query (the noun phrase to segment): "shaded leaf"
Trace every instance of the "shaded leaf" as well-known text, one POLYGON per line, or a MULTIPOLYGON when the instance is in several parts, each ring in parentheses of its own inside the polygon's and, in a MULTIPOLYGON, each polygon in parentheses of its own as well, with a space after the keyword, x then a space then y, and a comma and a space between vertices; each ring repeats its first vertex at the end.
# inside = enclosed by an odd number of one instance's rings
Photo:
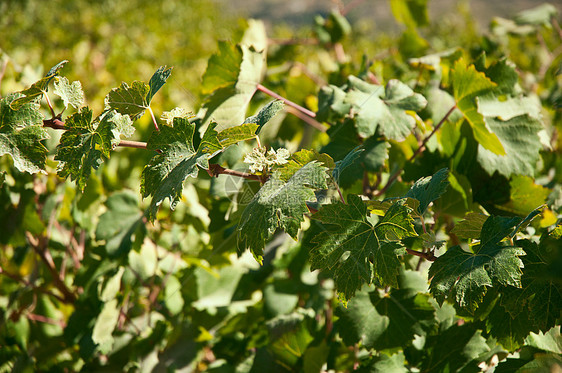
POLYGON ((510 234, 515 226, 520 222, 521 218, 489 217, 483 225, 480 235, 480 244, 473 247, 471 252, 465 251, 459 246, 454 246, 432 263, 429 272, 429 277, 432 278, 430 288, 436 300, 441 304, 447 299, 453 301, 463 308, 474 311, 482 300, 488 288, 498 285, 521 287, 521 270, 523 263, 519 257, 526 254, 520 247, 501 244, 501 240, 510 234))
POLYGON ((401 263, 398 256, 404 254, 405 250, 398 240, 405 237, 417 236, 412 224, 413 220, 409 214, 410 208, 397 204, 391 206, 381 220, 374 226, 367 220, 367 207, 360 197, 350 194, 346 205, 340 202, 322 207, 318 212, 314 214, 313 218, 322 222, 325 230, 316 236, 312 241, 315 245, 310 254, 311 269, 321 269, 331 271, 336 284, 336 288, 341 294, 344 300, 349 300, 363 284, 370 284, 375 280, 383 286, 399 286, 396 279, 401 263))
POLYGON ((447 180, 449 172, 447 168, 443 168, 430 177, 425 177, 417 180, 404 197, 416 198, 420 203, 418 207, 418 213, 423 214, 431 202, 439 198, 446 190, 449 184, 447 180))
POLYGON ((465 216, 463 220, 456 224, 451 233, 455 234, 458 238, 463 239, 478 239, 483 225, 488 218, 489 217, 485 215, 480 213, 471 212, 465 216))
POLYGON ((309 212, 306 202, 317 200, 313 190, 327 188, 326 181, 326 168, 314 161, 304 165, 284 181, 282 171, 275 171, 269 179, 256 194, 243 212, 237 229, 238 233, 238 244, 240 249, 249 249, 257 260, 261 263, 264 248, 266 242, 278 228, 285 230, 290 236, 296 239, 298 231, 304 219, 302 215, 309 212))
POLYGON ((284 108, 284 103, 279 100, 274 100, 269 103, 260 110, 256 115, 246 118, 243 124, 250 123, 254 123, 258 126, 255 132, 257 136, 265 124, 271 120, 276 114, 284 108))
POLYGON ((149 139, 147 145, 147 149, 160 151, 162 153, 154 155, 150 161, 143 170, 141 180, 141 193, 144 198, 151 196, 152 200, 147 212, 150 220, 155 219, 158 208, 165 198, 169 198, 172 211, 182 197, 183 183, 188 177, 197 177, 199 168, 209 169, 208 160, 219 151, 223 149, 217 138, 217 133, 214 129, 214 124, 209 125, 196 151, 193 145, 193 137, 196 126, 184 118, 175 117, 173 121, 173 127, 163 126, 160 131, 155 131, 149 139))

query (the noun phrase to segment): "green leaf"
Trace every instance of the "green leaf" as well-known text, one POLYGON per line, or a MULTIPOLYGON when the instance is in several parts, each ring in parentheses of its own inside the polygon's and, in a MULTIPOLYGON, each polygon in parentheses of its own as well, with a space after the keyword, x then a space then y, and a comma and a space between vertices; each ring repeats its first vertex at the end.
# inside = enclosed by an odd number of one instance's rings
POLYGON ((389 139, 402 140, 407 136, 415 125, 415 119, 406 111, 418 111, 424 108, 427 102, 423 96, 412 91, 407 85, 397 80, 390 80, 383 91, 382 86, 375 85, 367 83, 353 76, 349 76, 350 89, 346 95, 345 102, 352 107, 359 135, 366 138, 374 135, 377 131, 389 139))
POLYGON ((258 129, 259 131, 258 124, 252 123, 246 123, 241 125, 233 127, 228 128, 218 133, 217 137, 220 143, 224 148, 242 141, 244 141, 255 138, 258 129))
POLYGON ((510 201, 507 203, 497 207, 499 208, 513 214, 525 216, 544 204, 551 191, 551 190, 535 183, 533 179, 527 176, 518 175, 514 175, 510 182, 510 201))
POLYGON ((423 214, 431 202, 439 198, 446 190, 449 184, 447 180, 449 173, 447 168, 443 168, 430 177, 425 177, 417 180, 404 197, 416 198, 420 203, 417 210, 419 214, 423 214))
POLYGON ((359 146, 350 151, 342 160, 336 162, 335 168, 333 169, 332 174, 333 178, 335 179, 338 184, 343 171, 350 166, 356 162, 361 156, 365 149, 359 146))
POLYGON ((169 77, 170 77, 173 67, 161 66, 157 70, 150 79, 149 84, 149 91, 146 97, 146 101, 149 105, 154 96, 158 91, 166 82, 169 77))
POLYGON ((208 66, 203 76, 202 93, 210 95, 204 105, 207 111, 203 121, 206 122, 211 119, 218 123, 218 128, 223 129, 243 123, 248 105, 257 88, 257 85, 261 82, 263 71, 265 67, 266 45, 247 45, 243 44, 235 46, 227 42, 219 42, 219 51, 209 59, 208 66))
POLYGON ((346 205, 340 202, 325 206, 312 216, 322 222, 325 230, 316 236, 312 241, 315 245, 310 254, 311 269, 322 269, 331 271, 336 284, 336 288, 345 300, 350 299, 363 284, 370 284, 375 280, 383 286, 399 286, 396 279, 401 263, 398 256, 404 254, 405 250, 398 240, 406 237, 417 236, 412 224, 413 220, 409 214, 411 210, 407 207, 399 204, 392 205, 381 220, 374 227, 367 218, 367 207, 360 197, 350 194, 346 205))
POLYGON ((458 108, 462 113, 472 128, 475 138, 482 147, 492 153, 500 156, 506 154, 502 144, 498 138, 484 121, 483 117, 477 110, 477 106, 476 97, 490 92, 496 85, 483 73, 477 71, 474 65, 467 66, 466 62, 460 58, 455 64, 451 76, 451 80, 453 85, 454 97, 458 108))
POLYGON ((463 220, 456 224, 451 233, 455 234, 460 239, 477 239, 480 237, 480 233, 485 222, 489 217, 485 215, 480 213, 471 212, 465 216, 463 220))
POLYGON ((124 82, 117 88, 112 89, 105 98, 105 110, 112 109, 123 115, 128 115, 133 121, 139 118, 143 115, 145 110, 150 108, 150 103, 154 95, 163 85, 171 74, 171 68, 166 68, 166 66, 162 66, 154 73, 150 80, 149 84, 141 81, 134 81, 131 86, 124 82))
MULTIPOLYGON (((502 296, 502 303, 513 317, 517 317, 520 312, 527 312, 528 316, 541 331, 545 331, 554 326, 561 315, 562 305, 562 288, 560 281, 559 269, 555 252, 549 250, 543 245, 540 246, 533 242, 526 240, 520 240, 516 243, 522 247, 526 255, 522 257, 524 266, 524 271, 521 280, 522 285, 520 289, 511 289, 502 296)), ((555 245, 560 245, 561 240, 557 240, 555 245)))
POLYGON ((130 87, 126 82, 122 82, 121 86, 110 91, 105 99, 105 109, 108 110, 112 109, 123 115, 128 115, 133 121, 141 117, 149 106, 146 100, 146 98, 150 90, 150 86, 144 82, 138 81, 134 81, 130 87))
POLYGON ((255 132, 257 136, 265 124, 271 120, 276 114, 284 108, 284 103, 280 100, 273 100, 261 109, 256 115, 246 118, 243 124, 250 123, 254 123, 258 125, 258 127, 255 132))
POLYGON ((92 339, 94 343, 98 345, 101 352, 104 353, 111 351, 113 345, 114 339, 112 335, 114 330, 117 325, 118 319, 120 314, 120 310, 117 299, 114 299, 105 303, 101 312, 97 318, 92 333, 92 339))
POLYGON ((327 19, 320 16, 315 17, 315 26, 314 30, 317 35, 320 42, 323 43, 337 43, 342 41, 351 31, 351 26, 345 16, 338 11, 331 11, 327 19))
POLYGON ((473 247, 471 252, 465 251, 459 246, 452 247, 432 264, 429 271, 429 277, 432 278, 430 288, 436 300, 441 304, 447 299, 455 302, 461 307, 473 312, 482 300, 488 288, 498 285, 521 287, 521 270, 523 263, 519 257, 526 254, 520 247, 500 244, 502 239, 509 235, 521 220, 521 218, 489 217, 483 225, 480 235, 480 244, 473 247))
POLYGON ((399 276, 400 290, 393 289, 383 296, 375 291, 368 293, 361 291, 347 303, 347 307, 339 306, 336 311, 339 317, 336 326, 345 344, 349 346, 359 342, 366 348, 380 350, 404 346, 410 343, 415 335, 422 336, 426 334, 427 326, 436 323, 435 316, 435 308, 429 303, 430 297, 419 292, 426 289, 418 289, 425 286, 423 277, 412 271, 402 271, 399 276), (408 281, 414 282, 414 288, 409 287, 408 281))
POLYGON ((18 110, 25 104, 40 98, 47 92, 50 81, 57 75, 59 70, 69 61, 63 60, 49 70, 45 77, 38 81, 34 83, 28 88, 20 92, 21 96, 14 100, 10 103, 11 109, 18 110))
POLYGON ((294 367, 303 356, 308 346, 314 339, 307 327, 305 316, 297 313, 280 316, 267 322, 267 326, 270 334, 270 344, 268 348, 272 353, 277 361, 281 363, 283 366, 294 367))
POLYGON ((364 142, 363 146, 365 151, 362 155, 362 159, 366 170, 372 172, 378 172, 380 168, 384 166, 385 162, 389 157, 388 152, 390 145, 387 141, 379 140, 373 137, 371 137, 364 142))
POLYGON ((275 232, 277 228, 281 228, 296 240, 302 222, 304 221, 303 215, 309 211, 305 202, 316 201, 314 190, 327 188, 326 179, 326 168, 319 163, 314 161, 304 165, 286 180, 282 178, 283 173, 277 170, 255 195, 243 212, 237 229, 238 233, 238 244, 240 249, 249 249, 257 260, 261 263, 265 243, 275 232))
POLYGON ((543 127, 540 121, 527 115, 517 116, 505 121, 490 117, 485 118, 486 125, 491 129, 503 145, 505 155, 499 155, 485 148, 481 142, 478 150, 477 159, 487 173, 491 175, 497 172, 508 177, 514 174, 530 176, 534 176, 537 163, 540 157, 539 152, 542 148, 538 134, 543 127))
POLYGON ((208 160, 223 148, 217 137, 217 133, 214 129, 214 124, 209 125, 197 150, 193 147, 193 137, 196 125, 191 123, 185 118, 174 117, 173 127, 163 126, 160 131, 155 131, 148 140, 147 149, 161 152, 153 156, 143 170, 141 180, 141 193, 144 198, 151 196, 152 200, 147 212, 149 220, 154 220, 159 207, 165 198, 169 198, 172 211, 181 198, 183 189, 183 182, 189 177, 197 178, 199 168, 209 169, 208 160))
POLYGON ((132 246, 133 237, 139 228, 144 228, 142 221, 143 214, 139 208, 137 195, 128 191, 124 191, 113 194, 107 199, 106 204, 108 211, 101 215, 95 232, 97 240, 105 240, 105 249, 109 256, 113 257, 119 255, 124 254, 129 252, 132 246))
POLYGON ((480 371, 478 364, 481 361, 477 358, 484 353, 490 351, 490 347, 486 344, 486 339, 482 337, 480 330, 476 330, 472 325, 468 324, 462 325, 455 325, 442 332, 428 337, 423 349, 423 359, 419 369, 428 372, 459 372, 469 371, 476 372, 480 371))
POLYGON ((520 25, 548 26, 550 27, 552 18, 558 17, 558 12, 557 8, 553 4, 546 3, 535 7, 534 8, 519 12, 514 18, 515 22, 520 25))
POLYGON ((302 149, 292 155, 288 162, 274 169, 278 174, 278 176, 281 180, 288 181, 297 171, 310 162, 315 161, 330 170, 334 169, 335 165, 333 160, 328 154, 320 153, 314 150, 302 149))
POLYGON ((429 20, 427 8, 427 0, 391 0, 390 4, 393 15, 398 22, 410 28, 420 27, 429 25, 429 20))
POLYGON ((165 285, 164 292, 164 302, 167 308, 173 316, 180 313, 184 305, 184 301, 182 295, 182 285, 178 279, 175 276, 171 275, 167 278, 165 285))
POLYGON ((53 93, 59 96, 63 101, 65 108, 70 105, 74 107, 74 108, 78 108, 84 104, 84 93, 80 81, 75 81, 71 83, 69 81, 66 77, 56 77, 55 80, 53 93))
POLYGON ((76 182, 79 189, 83 191, 92 169, 97 169, 104 161, 110 157, 110 153, 120 140, 120 130, 131 131, 123 125, 122 116, 114 111, 105 111, 92 122, 92 110, 84 106, 80 111, 67 118, 64 126, 68 128, 61 137, 55 157, 60 162, 58 168, 58 175, 64 178, 69 177, 76 182))
POLYGON ((36 173, 45 169, 46 158, 48 151, 41 141, 49 138, 47 131, 42 127, 43 119, 37 103, 29 102, 19 105, 19 110, 12 109, 11 105, 17 98, 19 94, 13 94, 0 99, 0 157, 8 153, 12 158, 15 166, 20 172, 36 173))

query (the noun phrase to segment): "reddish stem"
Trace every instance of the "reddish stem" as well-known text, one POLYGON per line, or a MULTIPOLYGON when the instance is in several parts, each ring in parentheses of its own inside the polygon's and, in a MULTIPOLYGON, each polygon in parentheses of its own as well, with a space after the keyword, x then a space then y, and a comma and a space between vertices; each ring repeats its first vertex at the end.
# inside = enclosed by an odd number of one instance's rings
POLYGON ((229 175, 244 178, 249 180, 253 180, 263 182, 262 178, 260 176, 247 173, 235 170, 227 169, 217 164, 209 164, 208 174, 212 177, 217 176, 221 174, 229 175))
POLYGON ((257 89, 270 96, 274 98, 278 99, 282 101, 287 105, 292 107, 312 118, 313 118, 317 117, 315 113, 289 100, 278 94, 272 91, 260 84, 258 84, 257 89))
POLYGON ((408 254, 420 257, 421 258, 423 258, 429 261, 434 261, 438 258, 430 251, 431 252, 421 252, 410 249, 407 248, 406 250, 408 254))

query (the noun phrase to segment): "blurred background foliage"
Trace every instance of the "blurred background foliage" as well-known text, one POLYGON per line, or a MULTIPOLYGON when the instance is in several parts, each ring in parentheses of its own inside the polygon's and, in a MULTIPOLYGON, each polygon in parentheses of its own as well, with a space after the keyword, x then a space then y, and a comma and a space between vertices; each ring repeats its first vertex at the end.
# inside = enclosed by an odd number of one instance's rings
MULTIPOLYGON (((402 342, 409 362, 422 369, 448 369, 431 365, 426 356, 438 356, 450 344, 463 360, 452 368, 478 371, 477 364, 508 355, 493 338, 483 339, 483 320, 458 324, 453 306, 439 307, 426 299, 425 277, 407 269, 399 277, 409 295, 397 292, 398 300, 419 306, 418 323, 411 327, 428 333, 427 348, 409 332, 399 336, 396 325, 380 338, 374 353, 344 333, 350 322, 334 297, 332 283, 321 274, 309 272, 308 253, 300 244, 277 237, 269 245, 262 268, 248 254, 237 259, 234 224, 240 212, 223 193, 225 188, 201 172, 199 179, 186 183, 183 199, 174 212, 162 207, 154 226, 143 221, 142 212, 146 205, 139 193, 140 173, 152 155, 148 152, 121 148, 91 176, 82 195, 71 182, 56 177, 54 160, 48 161, 48 175, 28 175, 15 171, 9 157, 0 158, 2 173, 0 203, 1 268, 17 277, 0 276, 2 324, 0 328, 0 371, 74 371, 78 370, 251 372, 319 371, 324 364, 338 371, 349 371, 360 365, 366 371, 404 371, 404 352, 395 349, 402 342), (46 238, 57 268, 66 268, 66 283, 83 290, 76 302, 65 303, 45 293, 53 290, 53 276, 41 264, 29 244, 26 232, 46 238), (119 299, 118 326, 103 335, 103 316, 115 311, 114 299, 119 299), (82 248, 84 257, 78 269, 68 254, 70 246, 82 248), (473 343, 467 351, 458 345, 459 336, 473 343), (22 286, 21 278, 28 278, 36 286, 22 286)), ((550 125, 561 127, 560 40, 551 27, 537 25, 525 34, 505 20, 494 19, 488 28, 491 11, 472 14, 469 2, 455 3, 450 14, 420 13, 416 20, 391 21, 389 9, 376 21, 364 15, 376 12, 381 2, 369 1, 349 12, 353 27, 328 12, 340 2, 302 2, 314 17, 301 10, 297 22, 293 15, 275 17, 273 10, 280 6, 269 2, 166 1, 4 0, 0 2, 0 68, 5 65, 0 94, 22 90, 43 76, 46 69, 64 59, 70 60, 62 74, 82 83, 88 104, 97 114, 102 111, 105 94, 123 81, 147 80, 159 65, 174 66, 173 75, 150 105, 157 114, 178 106, 197 112, 205 97, 200 93, 201 78, 219 40, 239 41, 248 23, 242 16, 268 16, 268 68, 263 84, 284 96, 315 111, 318 107, 318 87, 328 84, 343 85, 350 74, 366 77, 371 73, 383 82, 395 78, 412 85, 430 81, 431 71, 413 69, 407 60, 461 46, 472 59, 485 52, 491 60, 507 55, 521 72, 521 86, 541 98, 550 125), (341 42, 343 55, 331 47, 341 42)), ((268 145, 319 148, 329 142, 328 135, 315 133, 292 115, 272 124, 263 136, 268 145)), ((408 167, 396 193, 408 189, 408 181, 431 174, 441 158, 432 163, 431 153, 422 167, 408 167)), ((537 351, 556 362, 554 351, 535 341, 521 352, 520 366, 533 360, 537 351)), ((544 169, 556 170, 552 186, 562 181, 562 166, 557 153, 543 154, 544 169)), ((148 114, 135 123, 134 139, 146 141, 152 129, 148 114)), ((391 157, 403 163, 411 149, 409 144, 392 144, 391 157)), ((222 155, 232 168, 246 149, 235 149, 222 155)), ((258 92, 249 109, 251 115, 270 98, 258 92)), ((52 152, 61 133, 52 130, 46 145, 52 152)), ((516 3, 514 11, 535 3, 516 3)), ((404 315, 400 325, 412 323, 404 315)))

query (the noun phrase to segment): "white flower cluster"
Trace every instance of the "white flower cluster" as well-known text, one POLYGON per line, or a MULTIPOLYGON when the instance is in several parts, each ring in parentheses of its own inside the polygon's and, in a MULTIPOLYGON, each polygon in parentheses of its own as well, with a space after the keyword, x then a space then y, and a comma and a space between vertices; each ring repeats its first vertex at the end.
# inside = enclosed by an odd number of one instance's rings
POLYGON ((266 152, 266 148, 258 147, 253 149, 253 151, 245 156, 244 162, 250 165, 250 171, 253 173, 262 172, 270 167, 274 165, 281 165, 287 163, 289 158, 291 154, 288 150, 284 148, 280 148, 276 150, 272 149, 266 152))

